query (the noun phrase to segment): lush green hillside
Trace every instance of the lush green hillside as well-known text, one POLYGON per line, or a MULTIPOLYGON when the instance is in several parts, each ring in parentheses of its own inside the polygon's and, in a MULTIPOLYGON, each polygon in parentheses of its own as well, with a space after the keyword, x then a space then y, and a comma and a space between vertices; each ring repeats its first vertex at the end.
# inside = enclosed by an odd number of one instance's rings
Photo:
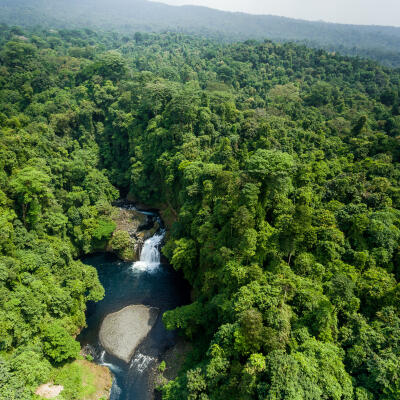
POLYGON ((175 269, 182 271, 193 288, 193 304, 164 314, 166 327, 178 330, 195 344, 180 377, 163 388, 164 399, 313 399, 395 400, 399 398, 400 332, 399 270, 400 208, 400 113, 399 94, 400 74, 367 61, 341 57, 290 44, 281 45, 266 41, 226 45, 178 34, 120 36, 89 31, 27 32, 3 27, 0 34, 0 370, 0 399, 31 399, 33 387, 57 375, 58 368, 76 357, 79 348, 72 337, 84 323, 85 301, 101 299, 103 293, 93 269, 76 260, 82 254, 101 248, 115 228, 110 220, 110 203, 118 195, 111 184, 150 205, 166 204, 178 215, 163 251, 175 269))
POLYGON ((318 22, 311 22, 274 16, 267 16, 225 12, 203 7, 186 6, 176 7, 152 1, 141 0, 0 0, 0 23, 51 28, 85 28, 115 30, 119 32, 150 31, 162 32, 166 30, 200 34, 230 42, 250 39, 286 41, 298 41, 313 47, 375 59, 388 66, 400 67, 400 28, 393 27, 348 25, 318 22))

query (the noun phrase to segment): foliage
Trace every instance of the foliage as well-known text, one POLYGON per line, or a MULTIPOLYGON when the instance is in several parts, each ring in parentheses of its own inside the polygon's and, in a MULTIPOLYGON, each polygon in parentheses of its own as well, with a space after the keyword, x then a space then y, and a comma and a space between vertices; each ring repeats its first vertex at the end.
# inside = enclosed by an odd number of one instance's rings
POLYGON ((114 232, 114 233, 110 241, 111 248, 117 255, 123 259, 128 259, 132 260, 134 257, 134 245, 133 240, 130 235, 127 231, 118 230, 114 232))
POLYGON ((53 324, 46 327, 43 336, 43 343, 44 353, 57 363, 73 358, 76 358, 79 352, 80 348, 79 343, 69 336, 67 331, 63 327, 53 324))
MULTIPOLYGON (((163 319, 167 329, 176 329, 194 343, 194 350, 179 377, 162 388, 165 399, 397 399, 399 395, 399 298, 400 182, 399 157, 400 73, 373 63, 294 45, 252 41, 227 45, 210 40, 174 33, 123 35, 68 30, 26 32, 2 26, 0 37, 0 252, 0 313, 1 389, 10 398, 29 398, 35 385, 61 362, 74 357, 78 348, 72 337, 85 323, 85 302, 100 300, 104 294, 95 270, 75 260, 81 255, 100 249, 109 238, 118 251, 126 251, 127 235, 114 233, 110 203, 118 196, 115 187, 150 206, 166 206, 174 219, 163 252, 176 270, 181 271, 192 286, 193 303, 165 313, 163 319), (24 362, 38 365, 37 373, 25 374, 24 362)), ((80 384, 74 372, 64 372, 71 380, 70 388, 80 384)))
MULTIPOLYGON (((375 59, 389 66, 400 67, 400 51, 399 47, 400 29, 396 27, 382 26, 367 26, 338 24, 319 21, 307 21, 270 15, 255 15, 226 12, 203 7, 175 7, 165 4, 142 0, 113 0, 98 0, 94 8, 91 0, 76 0, 66 3, 62 0, 22 0, 14 1, 4 0, 0 7, 0 22, 19 26, 32 27, 38 26, 61 29, 69 28, 84 29, 110 29, 125 34, 131 34, 137 31, 163 32, 167 30, 207 36, 221 42, 229 42, 269 38, 276 41, 296 41, 315 48, 323 48, 329 51, 375 59)), ((69 50, 71 55, 92 55, 90 49, 80 49, 75 46, 69 50)), ((134 36, 135 43, 140 44, 146 40, 146 33, 136 32, 134 36)), ((220 72, 229 75, 230 69, 220 65, 220 72)), ((57 38, 53 37, 52 44, 57 44, 57 38)), ((30 47, 26 46, 25 52, 29 54, 30 47)), ((23 35, 22 31, 16 30, 16 34, 23 35)), ((73 37, 74 34, 63 35, 73 37)))
POLYGON ((92 397, 96 392, 96 387, 95 376, 92 369, 85 363, 78 361, 68 363, 60 369, 55 371, 52 377, 55 384, 62 385, 64 388, 61 394, 63 399, 74 400, 79 400, 92 397))

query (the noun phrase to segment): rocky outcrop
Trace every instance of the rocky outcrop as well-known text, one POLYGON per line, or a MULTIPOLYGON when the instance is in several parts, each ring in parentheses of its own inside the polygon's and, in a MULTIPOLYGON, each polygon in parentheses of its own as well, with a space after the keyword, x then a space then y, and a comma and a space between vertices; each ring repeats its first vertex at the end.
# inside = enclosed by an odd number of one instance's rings
POLYGON ((148 220, 147 216, 137 211, 137 210, 120 207, 115 207, 115 210, 119 213, 113 218, 117 225, 116 230, 123 230, 133 234, 148 224, 148 220))
POLYGON ((127 261, 139 261, 140 252, 145 241, 154 235, 160 227, 158 223, 154 217, 145 215, 133 209, 122 207, 114 207, 113 219, 116 224, 116 228, 111 239, 108 244, 107 251, 114 252, 120 259, 127 261))
POLYGON ((142 305, 131 305, 117 312, 107 315, 102 323, 99 334, 100 342, 107 352, 128 363, 138 346, 147 335, 155 324, 159 311, 158 309, 149 307, 142 305))

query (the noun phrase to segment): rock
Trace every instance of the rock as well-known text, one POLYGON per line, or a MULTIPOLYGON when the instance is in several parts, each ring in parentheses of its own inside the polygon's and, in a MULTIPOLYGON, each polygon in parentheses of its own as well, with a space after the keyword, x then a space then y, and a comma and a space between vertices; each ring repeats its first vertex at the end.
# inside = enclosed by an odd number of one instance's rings
POLYGON ((124 308, 119 311, 106 316, 102 323, 99 334, 100 342, 107 352, 128 363, 138 346, 147 335, 155 324, 159 311, 158 309, 149 307, 142 305, 133 305, 124 308))
POLYGON ((142 230, 137 233, 136 236, 138 240, 143 242, 155 235, 160 228, 159 222, 155 221, 152 227, 146 230, 142 230))
POLYGON ((42 397, 46 399, 51 399, 55 398, 63 391, 64 387, 60 385, 54 385, 51 383, 47 383, 40 386, 39 386, 35 392, 35 394, 42 397))
POLYGON ((143 226, 147 224, 147 216, 135 210, 128 209, 122 208, 115 208, 115 215, 113 219, 116 224, 116 229, 130 232, 135 233, 143 226))
POLYGON ((151 391, 154 392, 154 398, 161 400, 162 398, 161 393, 159 389, 170 381, 174 379, 179 375, 179 371, 182 369, 187 356, 193 349, 193 347, 191 343, 179 338, 176 344, 165 352, 162 356, 165 368, 160 368, 161 364, 159 363, 151 370, 149 383, 151 391))
POLYGON ((116 228, 111 239, 108 244, 106 250, 114 253, 121 259, 125 261, 138 261, 140 257, 140 253, 144 243, 147 239, 151 237, 159 230, 160 226, 156 219, 145 215, 135 210, 115 207, 114 209, 112 218, 116 224, 116 228))

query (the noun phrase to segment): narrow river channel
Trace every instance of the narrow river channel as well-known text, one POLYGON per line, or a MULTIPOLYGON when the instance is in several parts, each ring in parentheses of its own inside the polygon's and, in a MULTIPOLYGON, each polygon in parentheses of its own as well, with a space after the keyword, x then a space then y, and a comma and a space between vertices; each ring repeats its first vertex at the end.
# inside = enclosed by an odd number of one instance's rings
POLYGON ((160 252, 166 232, 157 214, 148 212, 141 212, 151 219, 157 219, 161 227, 158 232, 144 243, 139 261, 134 263, 120 261, 111 254, 98 254, 86 258, 82 261, 96 267, 101 282, 105 289, 105 296, 103 300, 97 303, 89 303, 87 313, 87 327, 81 333, 79 337, 82 346, 89 350, 97 363, 107 366, 113 374, 114 378, 111 396, 111 400, 149 400, 153 398, 153 394, 151 390, 151 371, 157 361, 165 351, 176 343, 176 334, 165 329, 162 320, 162 314, 166 311, 189 302, 189 289, 187 283, 167 264, 161 262, 160 252), (158 308, 160 312, 156 323, 149 334, 139 346, 128 364, 117 359, 106 352, 99 342, 99 332, 102 321, 108 314, 118 311, 127 306, 139 304, 158 308))

